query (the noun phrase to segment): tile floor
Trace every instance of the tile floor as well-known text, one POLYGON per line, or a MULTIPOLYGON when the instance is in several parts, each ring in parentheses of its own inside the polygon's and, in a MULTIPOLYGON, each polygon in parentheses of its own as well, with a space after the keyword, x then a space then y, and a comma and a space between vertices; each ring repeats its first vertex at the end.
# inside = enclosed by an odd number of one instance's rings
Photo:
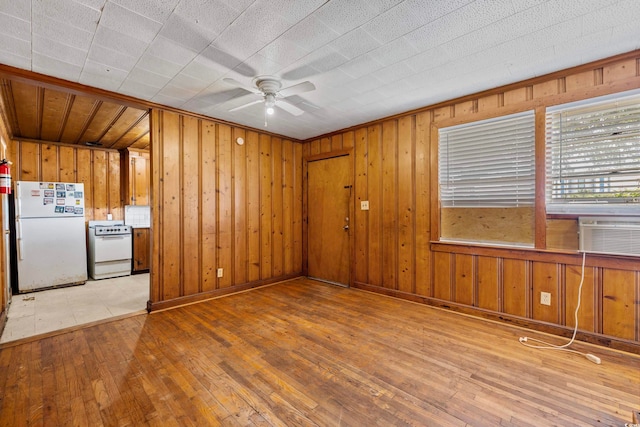
POLYGON ((83 285, 41 291, 23 294, 13 295, 7 315, 8 319, 0 340, 3 343, 90 322, 144 310, 149 297, 149 273, 122 277, 98 280, 89 280, 83 285))

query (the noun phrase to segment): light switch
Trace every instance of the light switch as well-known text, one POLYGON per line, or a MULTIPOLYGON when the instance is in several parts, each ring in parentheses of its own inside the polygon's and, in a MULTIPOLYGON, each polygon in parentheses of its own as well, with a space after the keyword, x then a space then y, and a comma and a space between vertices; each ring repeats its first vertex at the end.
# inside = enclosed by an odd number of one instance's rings
POLYGON ((217 271, 217 276, 218 278, 222 278, 223 276, 223 268, 218 268, 217 271))
POLYGON ((361 201, 361 210, 369 210, 369 202, 367 201, 361 201))

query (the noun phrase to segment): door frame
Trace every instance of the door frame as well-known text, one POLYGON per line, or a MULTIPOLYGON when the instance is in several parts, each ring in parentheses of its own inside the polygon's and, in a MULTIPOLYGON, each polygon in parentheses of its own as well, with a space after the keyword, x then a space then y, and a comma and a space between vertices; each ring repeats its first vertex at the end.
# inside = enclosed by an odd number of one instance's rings
POLYGON ((348 241, 349 265, 349 282, 346 287, 352 287, 354 279, 354 265, 355 249, 354 244, 355 240, 354 229, 355 231, 354 212, 354 196, 355 192, 353 175, 354 163, 353 148, 338 150, 329 152, 311 155, 303 157, 302 171, 303 183, 303 187, 302 208, 303 212, 302 231, 302 258, 303 262, 302 269, 303 276, 308 276, 308 245, 309 241, 308 226, 308 216, 309 212, 308 205, 308 163, 340 157, 348 157, 349 170, 348 172, 350 189, 350 193, 348 205, 349 219, 349 237, 348 241))

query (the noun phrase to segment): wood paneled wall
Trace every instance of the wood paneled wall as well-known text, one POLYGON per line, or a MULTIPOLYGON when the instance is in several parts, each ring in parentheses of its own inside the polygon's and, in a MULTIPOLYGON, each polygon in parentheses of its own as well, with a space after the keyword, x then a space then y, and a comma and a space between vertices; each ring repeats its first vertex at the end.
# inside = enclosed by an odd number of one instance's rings
POLYGON ((114 150, 95 149, 53 144, 33 142, 13 141, 11 157, 13 162, 12 169, 12 177, 14 181, 45 181, 76 182, 85 184, 85 220, 106 220, 109 213, 113 214, 113 219, 123 219, 123 206, 120 170, 121 166, 120 153, 114 150))
MULTIPOLYGON (((437 142, 438 128, 534 109, 538 115, 537 126, 544 125, 544 107, 640 87, 640 50, 576 68, 455 100, 304 142, 304 157, 354 147, 355 218, 352 227, 354 247, 353 286, 423 302, 464 310, 498 319, 507 319, 557 333, 567 334, 572 326, 581 259, 576 253, 577 245, 575 219, 546 218, 544 208, 544 131, 538 128, 536 140, 537 205, 531 226, 536 249, 517 251, 518 255, 486 247, 437 243, 440 233, 437 172, 437 142), (552 306, 539 305, 540 291, 552 292, 552 306), (361 211, 359 203, 364 200, 369 200, 369 211, 361 211)), ((640 349, 640 264, 638 260, 589 255, 580 316, 580 328, 587 338, 604 344, 613 339, 617 345, 640 349)))
POLYGON ((157 309, 183 302, 188 302, 300 275, 302 268, 302 145, 288 140, 186 115, 154 110, 152 114, 152 217, 152 285, 150 309, 157 309), (244 138, 244 145, 235 144, 238 137, 244 138), (217 277, 217 268, 223 268, 223 277, 217 277))

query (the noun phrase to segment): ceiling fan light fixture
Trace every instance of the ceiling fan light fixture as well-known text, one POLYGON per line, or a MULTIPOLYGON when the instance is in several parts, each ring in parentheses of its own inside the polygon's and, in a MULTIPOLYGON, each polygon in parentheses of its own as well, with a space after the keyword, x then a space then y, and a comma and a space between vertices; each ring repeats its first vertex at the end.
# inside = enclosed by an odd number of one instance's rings
POLYGON ((264 107, 265 127, 267 117, 275 113, 275 106, 277 102, 280 108, 291 115, 298 116, 305 112, 286 98, 299 94, 315 90, 315 85, 308 81, 296 84, 285 88, 281 90, 282 84, 278 78, 271 76, 258 76, 251 81, 255 87, 247 87, 241 83, 231 78, 223 78, 225 82, 231 85, 242 88, 254 94, 261 95, 262 99, 248 102, 230 109, 229 112, 233 112, 260 103, 264 103, 264 107))
POLYGON ((265 93, 265 110, 268 115, 270 115, 274 114, 274 107, 276 102, 276 98, 275 94, 271 93, 267 93, 266 95, 265 93))

